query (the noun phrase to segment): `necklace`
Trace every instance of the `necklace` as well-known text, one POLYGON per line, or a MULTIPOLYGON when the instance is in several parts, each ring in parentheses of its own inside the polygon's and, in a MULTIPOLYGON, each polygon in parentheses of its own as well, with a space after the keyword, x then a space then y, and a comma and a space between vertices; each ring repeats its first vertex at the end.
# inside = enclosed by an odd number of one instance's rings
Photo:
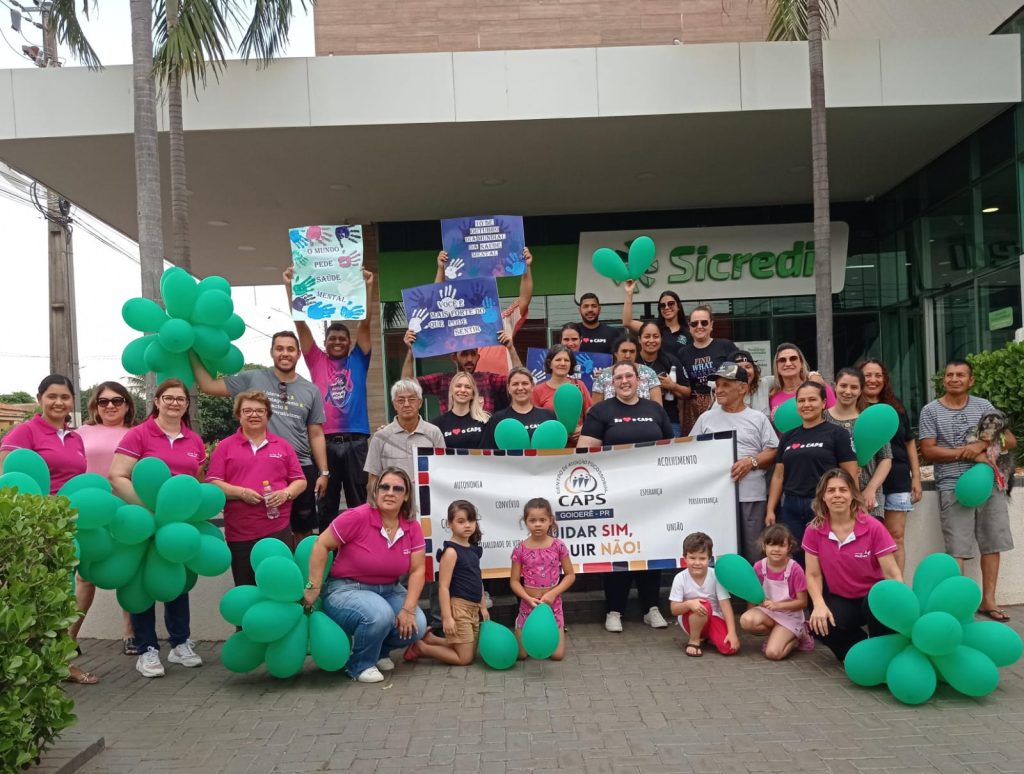
POLYGON ((390 539, 394 534, 398 528, 398 523, 396 522, 393 526, 389 526, 385 524, 383 525, 386 533, 390 539))

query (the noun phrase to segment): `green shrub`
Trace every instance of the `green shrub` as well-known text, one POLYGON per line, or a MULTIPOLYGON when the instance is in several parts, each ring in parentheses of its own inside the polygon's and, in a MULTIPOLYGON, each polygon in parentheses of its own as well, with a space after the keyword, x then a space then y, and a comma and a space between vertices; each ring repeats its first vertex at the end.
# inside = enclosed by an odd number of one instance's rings
POLYGON ((15 494, 13 489, 1 489, 0 498, 0 668, 0 771, 16 771, 35 760, 62 730, 74 723, 73 702, 61 688, 76 646, 66 631, 78 615, 71 586, 71 571, 76 562, 73 538, 74 516, 66 498, 15 494))
MULTIPOLYGON (((1012 342, 997 350, 969 355, 965 358, 972 367, 974 374, 974 385, 971 390, 971 394, 988 399, 995 406, 1008 415, 1014 435, 1019 438, 1024 437, 1024 375, 1024 342, 1012 342)), ((944 371, 940 371, 932 378, 937 398, 944 394, 943 377, 944 371)))

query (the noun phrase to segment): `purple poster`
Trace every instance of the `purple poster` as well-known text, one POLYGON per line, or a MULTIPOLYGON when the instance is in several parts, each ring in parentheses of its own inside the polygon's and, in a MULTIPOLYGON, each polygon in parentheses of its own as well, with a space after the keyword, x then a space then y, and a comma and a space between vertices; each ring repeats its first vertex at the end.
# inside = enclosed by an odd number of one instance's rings
POLYGON ((409 329, 418 335, 412 347, 414 356, 420 358, 498 344, 498 336, 502 326, 496 281, 492 278, 462 279, 405 289, 402 293, 409 329))
POLYGON ((449 280, 480 277, 518 276, 525 272, 526 266, 523 254, 525 243, 523 216, 493 215, 441 220, 443 249, 448 253, 448 261, 445 267, 445 278, 449 280))

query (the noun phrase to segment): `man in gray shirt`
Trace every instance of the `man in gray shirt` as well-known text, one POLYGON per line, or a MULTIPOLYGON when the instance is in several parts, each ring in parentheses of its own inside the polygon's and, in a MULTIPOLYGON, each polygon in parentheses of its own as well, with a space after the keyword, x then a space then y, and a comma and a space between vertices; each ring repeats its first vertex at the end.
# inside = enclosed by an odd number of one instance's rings
MULTIPOLYGON (((1010 529, 1007 494, 997 487, 979 508, 968 508, 957 501, 955 491, 959 477, 978 462, 986 463, 987 441, 967 442, 968 431, 977 427, 980 419, 996 410, 988 400, 967 394, 974 382, 972 367, 964 360, 952 360, 947 363, 944 373, 945 395, 922 408, 919 425, 919 436, 923 456, 934 464, 934 476, 940 502, 940 519, 947 553, 955 557, 963 572, 964 560, 974 557, 976 540, 982 577, 982 599, 979 612, 997 621, 1009 621, 1008 613, 998 608, 995 598, 1001 552, 1012 550, 1014 545, 1010 529)), ((1017 441, 1008 429, 1002 436, 1005 449, 1015 449, 1017 441)))
POLYGON ((270 401, 273 413, 269 421, 269 431, 293 445, 307 480, 307 488, 294 502, 291 514, 291 526, 296 542, 311 534, 317 523, 316 500, 325 491, 329 476, 323 427, 326 416, 319 388, 294 371, 300 355, 298 338, 293 331, 282 331, 272 336, 271 353, 274 364, 272 368, 243 371, 225 378, 213 378, 197 358, 193 357, 193 369, 199 390, 209 395, 234 398, 238 393, 253 390, 264 392, 270 401))
POLYGON ((374 491, 376 480, 384 469, 394 466, 403 469, 414 483, 417 479, 414 455, 417 447, 442 448, 446 446, 443 435, 438 427, 422 419, 419 414, 423 399, 422 389, 416 379, 406 378, 393 383, 391 390, 391 401, 397 415, 392 422, 376 431, 371 438, 364 470, 369 474, 368 491, 374 491))

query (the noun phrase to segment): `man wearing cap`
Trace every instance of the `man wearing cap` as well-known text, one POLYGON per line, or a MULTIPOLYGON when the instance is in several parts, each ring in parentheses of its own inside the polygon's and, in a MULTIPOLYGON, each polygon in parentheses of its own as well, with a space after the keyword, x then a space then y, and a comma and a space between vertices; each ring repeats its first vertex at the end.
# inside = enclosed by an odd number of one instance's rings
POLYGON ((765 526, 767 487, 765 472, 776 460, 778 438, 767 415, 746 406, 746 397, 749 391, 750 377, 743 363, 729 361, 722 364, 709 380, 714 380, 714 393, 719 410, 707 411, 699 416, 691 432, 694 437, 724 431, 734 431, 736 435, 737 461, 731 467, 731 479, 737 482, 741 517, 740 551, 752 563, 760 558, 758 539, 765 526))

